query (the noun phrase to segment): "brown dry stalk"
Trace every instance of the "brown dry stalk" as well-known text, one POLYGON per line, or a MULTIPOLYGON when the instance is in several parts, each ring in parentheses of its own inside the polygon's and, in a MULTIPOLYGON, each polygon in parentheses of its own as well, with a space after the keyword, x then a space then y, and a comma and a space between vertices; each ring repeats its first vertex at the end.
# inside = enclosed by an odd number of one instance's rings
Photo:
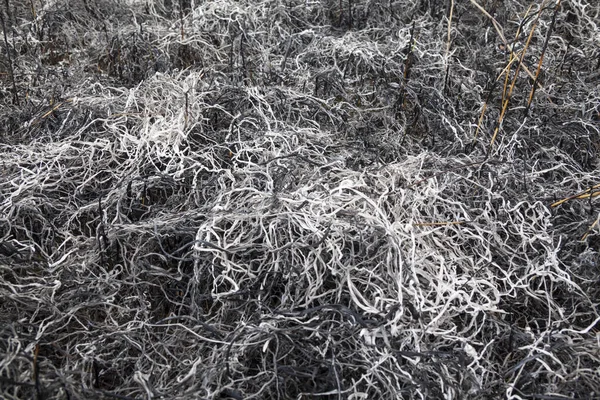
POLYGON ((594 228, 595 227, 599 224, 600 220, 600 214, 597 219, 594 222, 588 229, 584 235, 582 236, 581 241, 585 241, 587 238, 591 233, 594 228))
POLYGON ((557 207, 566 202, 570 200, 577 199, 586 199, 595 197, 600 196, 600 191, 595 191, 600 188, 600 183, 589 188, 584 191, 557 201, 551 204, 551 208, 557 207))
MULTIPOLYGON (((543 3, 539 11, 531 30, 524 48, 521 52, 518 64, 516 69, 512 80, 511 85, 505 97, 506 90, 506 86, 508 82, 508 70, 507 73, 503 94, 503 103, 501 113, 499 117, 497 125, 494 131, 490 145, 490 148, 493 147, 499 131, 502 125, 508 106, 511 97, 516 83, 521 66, 523 66, 523 61, 526 53, 528 49, 540 16, 541 12, 543 9, 543 3)), ((511 49, 511 59, 513 56, 513 52, 511 49)))
POLYGON ((545 52, 547 48, 552 31, 556 21, 556 17, 562 0, 557 0, 554 11, 551 23, 549 27, 538 64, 532 88, 530 92, 526 108, 524 113, 526 117, 535 93, 538 81, 541 71, 542 64, 544 59, 545 52))
POLYGON ((498 22, 480 5, 474 0, 470 0, 471 3, 476 7, 487 17, 491 20, 493 25, 495 29, 505 46, 508 46, 507 42, 504 36, 504 34, 502 28, 498 22))
MULTIPOLYGON (((505 82, 503 89, 502 100, 501 104, 503 104, 506 97, 506 91, 509 78, 510 74, 510 68, 513 62, 517 59, 517 55, 514 53, 512 48, 510 48, 510 52, 509 63, 503 71, 506 75, 505 82)), ((518 28, 514 38, 513 43, 516 43, 521 33, 524 24, 530 12, 533 5, 530 5, 518 28)), ((537 24, 537 18, 531 31, 532 32, 534 31, 537 24)), ((538 15, 539 17, 539 12, 538 15)))
POLYGON ((434 226, 440 226, 455 225, 459 225, 469 223, 474 221, 447 221, 445 222, 440 222, 420 223, 413 223, 413 226, 425 227, 434 226))
MULTIPOLYGON (((476 130, 473 141, 473 145, 475 145, 488 104, 495 86, 498 81, 503 74, 506 74, 505 84, 504 84, 502 97, 501 104, 503 104, 506 96, 506 90, 508 85, 508 81, 510 73, 510 69, 513 63, 517 58, 512 48, 507 46, 506 48, 510 50, 510 55, 508 64, 498 76, 494 83, 491 87, 485 102, 484 103, 478 122, 476 130)), ((522 21, 517 30, 514 41, 515 42, 517 41, 524 23, 533 5, 530 5, 522 21)), ((483 10, 485 15, 489 16, 489 14, 483 10)))

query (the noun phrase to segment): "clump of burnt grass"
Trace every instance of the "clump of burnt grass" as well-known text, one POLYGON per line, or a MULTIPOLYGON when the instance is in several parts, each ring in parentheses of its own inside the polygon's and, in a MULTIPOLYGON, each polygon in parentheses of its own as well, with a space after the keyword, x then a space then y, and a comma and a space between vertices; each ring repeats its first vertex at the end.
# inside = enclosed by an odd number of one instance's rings
POLYGON ((600 142, 598 74, 600 65, 595 28, 600 12, 593 2, 546 1, 526 7, 516 2, 365 1, 359 0, 296 2, 279 0, 236 2, 72 0, 0 1, 2 36, 0 58, 0 354, 0 391, 6 399, 111 398, 314 398, 594 398, 598 393, 598 277, 600 273, 597 197, 600 142))

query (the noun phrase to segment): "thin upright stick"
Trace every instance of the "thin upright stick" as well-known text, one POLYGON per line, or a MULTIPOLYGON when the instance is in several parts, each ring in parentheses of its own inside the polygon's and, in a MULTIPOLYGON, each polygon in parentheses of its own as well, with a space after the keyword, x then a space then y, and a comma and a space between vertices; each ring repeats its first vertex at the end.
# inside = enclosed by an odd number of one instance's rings
MULTIPOLYGON (((20 106, 20 103, 16 83, 14 73, 14 68, 10 50, 7 36, 6 25, 3 12, 0 12, 0 22, 2 25, 3 34, 4 38, 5 48, 9 64, 9 68, 10 76, 13 88, 13 93, 14 103, 18 106, 20 106)), ((8 11, 8 0, 6 0, 7 13, 8 11)))

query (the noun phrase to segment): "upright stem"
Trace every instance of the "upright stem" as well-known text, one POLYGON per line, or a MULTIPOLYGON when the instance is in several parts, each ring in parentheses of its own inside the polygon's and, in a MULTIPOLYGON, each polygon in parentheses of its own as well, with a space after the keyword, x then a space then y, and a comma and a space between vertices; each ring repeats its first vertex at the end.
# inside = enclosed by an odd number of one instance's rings
POLYGON ((180 0, 179 5, 179 14, 181 29, 181 36, 182 42, 185 38, 184 23, 184 15, 183 4, 183 0, 180 0))
MULTIPOLYGON (((0 22, 2 26, 5 47, 7 56, 9 63, 9 69, 10 77, 12 82, 14 103, 18 106, 20 106, 20 103, 17 89, 14 74, 13 62, 12 59, 7 36, 6 25, 4 17, 4 13, 0 11, 0 22)), ((5 0, 6 5, 7 9, 8 14, 8 6, 9 8, 8 0, 5 0)))

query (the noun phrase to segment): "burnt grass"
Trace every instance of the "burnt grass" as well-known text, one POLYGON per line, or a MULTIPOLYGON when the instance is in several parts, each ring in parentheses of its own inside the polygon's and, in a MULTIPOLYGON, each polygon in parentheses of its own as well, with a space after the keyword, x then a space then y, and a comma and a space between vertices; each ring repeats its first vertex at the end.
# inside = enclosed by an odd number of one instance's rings
POLYGON ((86 0, 3 0, 0 5, 0 394, 5 399, 475 399, 600 399, 599 227, 600 75, 600 7, 594 0, 522 3, 511 0, 419 1, 316 0, 312 1, 86 0))

